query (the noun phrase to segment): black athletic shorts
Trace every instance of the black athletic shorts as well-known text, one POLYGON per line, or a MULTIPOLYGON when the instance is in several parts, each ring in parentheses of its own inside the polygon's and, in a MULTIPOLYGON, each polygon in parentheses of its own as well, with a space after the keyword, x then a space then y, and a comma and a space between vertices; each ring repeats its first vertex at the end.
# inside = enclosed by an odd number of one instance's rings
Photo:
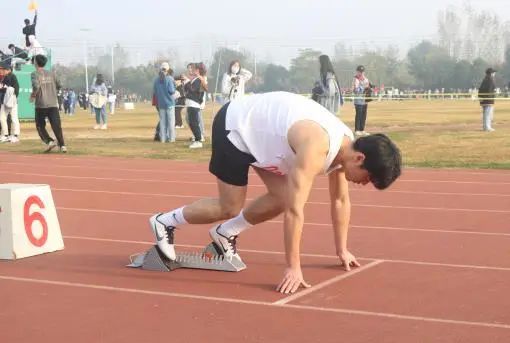
POLYGON ((212 129, 212 153, 209 167, 209 171, 219 179, 228 184, 238 186, 246 186, 248 183, 248 174, 250 165, 256 161, 252 155, 243 152, 234 146, 227 137, 230 131, 226 131, 226 116, 229 103, 227 103, 219 110, 214 119, 212 129))

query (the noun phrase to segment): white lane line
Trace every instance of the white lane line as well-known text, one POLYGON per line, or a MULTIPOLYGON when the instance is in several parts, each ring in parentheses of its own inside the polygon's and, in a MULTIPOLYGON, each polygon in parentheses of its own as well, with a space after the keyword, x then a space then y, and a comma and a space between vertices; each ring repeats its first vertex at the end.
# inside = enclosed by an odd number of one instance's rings
MULTIPOLYGON (((189 165, 183 164, 181 169, 170 169, 166 166, 163 166, 159 169, 146 169, 128 168, 110 167, 75 164, 52 164, 53 167, 62 168, 75 168, 84 169, 105 170, 122 171, 156 173, 177 173, 181 174, 185 173, 200 174, 211 174, 203 168, 206 164, 205 162, 201 165, 197 164, 195 167, 203 170, 190 171, 184 171, 183 168, 187 168, 189 165)), ((494 176, 506 176, 510 177, 510 173, 492 172, 494 173, 474 172, 467 172, 460 169, 454 170, 446 168, 442 168, 441 170, 433 170, 427 171, 409 168, 405 169, 411 174, 440 174, 449 170, 460 176, 470 175, 487 176, 489 177, 494 176)), ((33 166, 33 163, 23 162, 2 161, 3 164, 26 166, 33 166)), ((439 180, 416 179, 418 180, 409 180, 413 182, 429 182, 427 181, 436 182, 465 182, 463 181, 439 180)), ((46 159, 40 159, 41 162, 48 160, 46 159)), ((26 157, 33 161, 33 157, 26 157)), ((130 161, 123 161, 128 165, 130 161)), ((147 164, 151 164, 149 159, 147 164)), ((498 182, 488 182, 491 183, 500 183, 498 182)), ((252 175, 256 175, 255 173, 251 173, 252 175)), ((181 166, 174 166, 178 168, 181 166)), ((503 182, 509 184, 510 182, 503 182)), ((405 178, 403 181, 407 181, 405 178)))
MULTIPOLYGON (((383 205, 382 205, 352 203, 351 205, 354 207, 383 208, 390 209, 417 210, 433 211, 456 212, 469 212, 492 213, 510 213, 510 210, 479 209, 457 208, 428 207, 412 206, 383 205)), ((110 194, 128 195, 135 196, 140 196, 145 194, 125 192, 96 191, 92 190, 85 190, 63 189, 57 188, 53 190, 59 191, 82 192, 110 194)), ((208 197, 211 197, 206 195, 202 196, 188 195, 171 194, 169 193, 162 196, 168 197, 188 199, 190 198, 197 199, 208 197)), ((305 204, 311 205, 330 206, 330 202, 324 202, 310 201, 305 204)), ((245 198, 248 201, 254 200, 254 198, 245 198)))
POLYGON ((270 305, 272 304, 267 302, 245 300, 232 298, 203 296, 198 295, 178 293, 172 292, 154 291, 139 289, 115 287, 102 285, 59 281, 40 279, 16 277, 0 275, 0 279, 7 280, 25 282, 45 284, 62 286, 66 286, 91 289, 132 293, 163 296, 181 298, 204 300, 225 302, 241 304, 270 305))
POLYGON ((353 269, 349 271, 319 283, 316 285, 298 292, 274 302, 272 304, 281 306, 301 298, 310 294, 326 287, 337 282, 351 277, 366 270, 374 267, 384 262, 383 260, 376 260, 369 263, 358 268, 353 269))
POLYGON ((103 285, 69 282, 30 278, 16 277, 0 275, 1 280, 61 286, 88 289, 146 295, 199 300, 260 306, 264 306, 272 308, 282 308, 309 311, 339 313, 343 314, 390 318, 395 319, 442 323, 469 326, 495 328, 510 329, 510 325, 481 322, 464 321, 438 318, 403 315, 389 313, 354 310, 350 309, 340 309, 289 304, 285 305, 275 305, 269 302, 245 300, 230 298, 205 296, 171 292, 153 291, 140 289, 115 287, 103 285))
POLYGON ((318 311, 340 313, 345 314, 378 317, 426 322, 430 322, 448 324, 482 327, 506 329, 510 329, 510 325, 481 322, 477 322, 456 320, 428 317, 404 315, 390 313, 366 311, 350 309, 341 309, 310 306, 288 304, 282 307, 297 309, 318 311))
MULTIPOLYGON (((144 193, 136 192, 116 191, 94 190, 65 188, 51 188, 55 191, 85 193, 118 195, 137 196, 162 197, 179 198, 188 198, 199 199, 214 196, 212 195, 187 195, 164 193, 144 193)), ((485 212, 510 213, 510 210, 503 210, 481 209, 445 208, 410 206, 406 206, 363 204, 352 204, 352 206, 364 207, 387 208, 417 209, 435 210, 454 211, 462 211, 485 212)), ((330 205, 330 202, 308 201, 307 204, 316 205, 330 205)), ((254 200, 254 198, 245 198, 248 201, 254 200)))
MULTIPOLYGON (((171 180, 140 179, 124 178, 99 177, 89 176, 56 175, 52 174, 30 173, 26 173, 7 171, 0 171, 0 174, 16 175, 23 176, 31 176, 66 179, 91 180, 118 182, 136 182, 159 183, 182 184, 209 185, 216 185, 217 183, 213 181, 209 182, 199 181, 171 180)), ((464 196, 510 197, 510 194, 490 193, 473 193, 451 192, 438 192, 416 191, 406 191, 386 190, 385 193, 390 193, 426 195, 441 195, 464 196)), ((358 192, 372 192, 376 193, 381 192, 373 189, 351 188, 351 191, 358 192)), ((250 183, 248 188, 265 188, 265 185, 261 183, 250 183)), ((325 191, 330 189, 326 187, 313 187, 312 190, 325 191)))
MULTIPOLYGON (((379 230, 411 231, 422 232, 440 233, 463 234, 476 235, 499 236, 505 237, 510 235, 506 233, 488 232, 466 231, 445 230, 439 229, 406 228, 394 227, 373 226, 351 225, 352 228, 374 229, 379 230)), ((107 210, 80 208, 57 207, 58 210, 69 211, 85 212, 98 213, 117 214, 141 216, 151 216, 155 213, 143 212, 107 210)), ((312 226, 322 226, 330 228, 332 224, 328 223, 319 223, 307 222, 303 225, 312 226)), ((265 223, 283 224, 283 221, 271 220, 265 223)))
MULTIPOLYGON (((510 267, 499 267, 475 265, 452 264, 420 261, 384 259, 367 257, 357 257, 361 260, 368 260, 373 261, 378 260, 390 263, 432 266, 457 268, 502 271, 510 271, 510 267)), ((113 243, 138 244, 139 245, 153 245, 156 243, 149 241, 143 241, 123 240, 75 236, 69 236, 65 235, 64 238, 69 239, 83 240, 113 243)), ((284 252, 247 249, 239 249, 240 252, 252 253, 254 254, 277 255, 284 255, 284 252)), ((317 258, 338 259, 338 256, 321 254, 302 253, 301 256, 311 258, 317 258)), ((204 247, 199 245, 181 244, 176 244, 178 247, 194 249, 203 249, 204 247)))

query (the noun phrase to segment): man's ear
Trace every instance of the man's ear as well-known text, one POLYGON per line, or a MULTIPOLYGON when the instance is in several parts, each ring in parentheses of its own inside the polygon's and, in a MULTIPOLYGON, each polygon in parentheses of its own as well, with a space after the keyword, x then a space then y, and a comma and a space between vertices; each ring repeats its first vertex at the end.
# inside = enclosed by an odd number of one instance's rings
POLYGON ((365 156, 364 154, 360 152, 356 152, 354 156, 354 160, 357 166, 362 166, 365 160, 365 156))

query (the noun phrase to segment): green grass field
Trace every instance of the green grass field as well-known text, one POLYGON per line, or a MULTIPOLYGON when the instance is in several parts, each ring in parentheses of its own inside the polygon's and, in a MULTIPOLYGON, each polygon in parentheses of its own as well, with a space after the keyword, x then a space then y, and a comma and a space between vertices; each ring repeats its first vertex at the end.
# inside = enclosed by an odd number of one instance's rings
MULTIPOLYGON (((496 132, 488 133, 481 131, 481 112, 478 102, 467 100, 406 100, 408 101, 375 102, 369 103, 367 131, 373 133, 381 132, 389 135, 402 150, 404 161, 407 166, 490 168, 510 168, 510 100, 501 100, 496 103, 494 126, 496 132)), ((66 142, 70 154, 154 158, 180 160, 207 161, 210 154, 209 141, 204 145, 204 149, 192 150, 188 149, 190 133, 188 128, 178 130, 178 141, 170 145, 152 141, 155 127, 158 121, 155 109, 147 104, 137 104, 134 111, 119 110, 109 118, 109 129, 105 131, 92 129, 95 122, 89 111, 78 110, 75 116, 71 117, 61 114, 66 142)), ((3 143, 0 147, 1 151, 7 151, 42 154, 43 146, 37 135, 34 122, 24 122, 22 126, 21 142, 17 144, 3 143)), ((352 103, 345 103, 339 116, 352 128, 354 120, 354 109, 352 103)), ((210 104, 204 112, 206 123, 206 135, 209 134, 212 115, 220 106, 210 104)))

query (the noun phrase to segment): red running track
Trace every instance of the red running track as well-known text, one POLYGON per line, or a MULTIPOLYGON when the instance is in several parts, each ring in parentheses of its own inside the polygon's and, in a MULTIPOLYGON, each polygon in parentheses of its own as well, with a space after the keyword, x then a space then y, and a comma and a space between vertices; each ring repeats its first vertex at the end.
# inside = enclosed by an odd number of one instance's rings
MULTIPOLYGON (((215 196, 216 187, 204 164, 153 160, 0 153, 1 183, 45 183, 51 185, 66 246, 64 251, 11 262, 0 262, 0 322, 1 342, 261 342, 502 342, 510 342, 510 301, 508 295, 510 279, 510 171, 408 169, 394 187, 384 193, 368 188, 352 187, 353 214, 349 248, 361 259, 363 267, 346 273, 338 265, 335 257, 328 211, 326 178, 318 178, 307 207, 302 249, 305 278, 315 286, 291 296, 280 295, 273 290, 283 274, 284 262, 280 217, 247 231, 239 242, 241 253, 249 268, 239 274, 181 269, 171 273, 157 273, 125 268, 129 255, 146 250, 153 242, 147 219, 152 213, 180 206, 204 196, 215 196)), ((196 250, 208 243, 207 226, 185 227, 176 236, 181 249, 196 250)), ((250 199, 264 191, 261 182, 253 174, 249 194, 250 199)))

